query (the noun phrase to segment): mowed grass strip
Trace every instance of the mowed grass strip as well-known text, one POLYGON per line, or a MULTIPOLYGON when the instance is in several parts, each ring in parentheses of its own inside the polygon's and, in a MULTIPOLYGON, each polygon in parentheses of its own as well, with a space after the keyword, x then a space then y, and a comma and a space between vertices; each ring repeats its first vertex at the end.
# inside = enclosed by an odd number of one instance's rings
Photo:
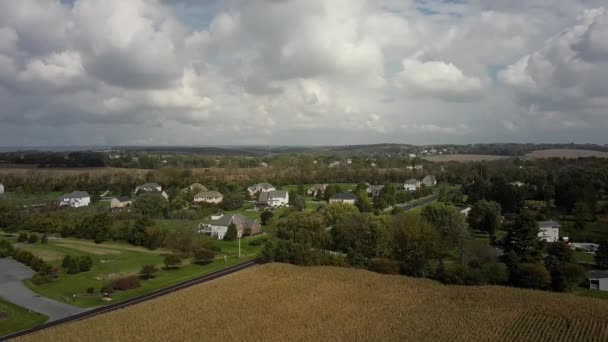
POLYGON ((269 264, 256 267, 154 300, 104 315, 51 329, 18 340, 21 341, 83 341, 87 340, 176 341, 401 341, 603 341, 608 339, 608 304, 602 300, 578 297, 571 295, 493 286, 474 287, 448 286, 426 279, 382 275, 362 270, 326 267, 300 267, 283 264, 269 264))
POLYGON ((43 323, 47 321, 48 317, 38 313, 30 311, 0 298, 0 336, 7 335, 19 331, 24 330, 43 323))

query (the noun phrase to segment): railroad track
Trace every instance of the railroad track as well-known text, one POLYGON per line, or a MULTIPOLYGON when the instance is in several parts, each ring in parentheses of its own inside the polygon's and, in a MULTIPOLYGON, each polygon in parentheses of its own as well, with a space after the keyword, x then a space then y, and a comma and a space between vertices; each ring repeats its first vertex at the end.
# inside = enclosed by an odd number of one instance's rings
POLYGON ((258 257, 249 261, 232 266, 216 271, 182 282, 142 295, 135 297, 113 304, 96 308, 88 311, 53 321, 25 330, 1 337, 0 341, 7 341, 11 339, 32 334, 39 331, 53 327, 77 321, 124 308, 153 299, 196 285, 200 284, 231 274, 248 268, 256 265, 262 263, 262 259, 258 257))

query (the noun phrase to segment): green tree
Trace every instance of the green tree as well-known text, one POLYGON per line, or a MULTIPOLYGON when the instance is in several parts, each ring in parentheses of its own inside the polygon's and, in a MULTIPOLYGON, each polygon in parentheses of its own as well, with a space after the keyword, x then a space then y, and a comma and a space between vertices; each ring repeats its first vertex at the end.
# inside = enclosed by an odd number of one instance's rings
POLYGON ((518 280, 517 285, 521 287, 527 288, 540 289, 546 289, 549 285, 551 281, 551 277, 544 265, 536 263, 523 263, 519 265, 518 280))
POLYGON ((28 241, 28 235, 25 233, 20 233, 17 239, 17 242, 21 242, 20 243, 28 241))
POLYGON ((585 223, 591 219, 591 213, 589 207, 586 203, 582 202, 576 202, 574 206, 575 222, 575 227, 579 230, 583 230, 585 226, 585 223))
POLYGON ((141 214, 149 217, 158 218, 165 217, 168 213, 169 206, 169 202, 163 197, 159 195, 155 194, 149 194, 145 193, 138 196, 133 205, 134 209, 138 210, 141 214))
POLYGON ((347 218, 342 222, 334 226, 331 231, 331 235, 333 243, 333 249, 339 251, 346 253, 350 264, 364 266, 368 260, 376 256, 378 252, 378 246, 382 233, 385 229, 380 218, 369 214, 357 214, 347 218))
MULTIPOLYGON (((303 196, 299 195, 295 195, 295 197, 292 205, 296 208, 301 211, 305 209, 306 208, 306 204, 305 199, 303 196)), ((291 197, 290 198, 291 200, 291 197)))
POLYGON ((200 247, 200 248, 195 249, 194 254, 194 263, 200 265, 204 265, 209 264, 213 262, 215 257, 215 252, 209 249, 200 247))
POLYGON ((224 236, 223 240, 226 241, 234 241, 237 239, 238 235, 237 229, 234 223, 230 223, 224 236))
POLYGON ((324 207, 323 211, 324 215, 324 221, 327 226, 331 226, 341 222, 348 217, 360 213, 357 207, 349 204, 341 203, 332 203, 324 207))
POLYGON ((274 215, 272 211, 268 210, 266 210, 260 215, 260 219, 261 223, 263 226, 267 226, 274 215))
POLYGON ((500 229, 501 223, 501 207, 497 202, 481 200, 474 204, 468 216, 468 222, 471 228, 475 230, 488 232, 491 236, 495 236, 496 230, 500 229))
POLYGON ((403 271, 408 275, 415 276, 429 276, 435 272, 430 269, 431 261, 439 257, 440 253, 440 242, 437 232, 434 227, 419 215, 408 214, 393 216, 389 223, 389 227, 391 246, 391 255, 393 259, 397 260, 401 263, 403 271))
POLYGON ((608 241, 601 241, 595 255, 595 261, 597 265, 603 268, 608 268, 608 241))
POLYGON ((139 274, 140 274, 140 278, 148 280, 149 279, 153 279, 158 271, 158 268, 154 265, 147 264, 142 267, 139 274))
POLYGON ((75 257, 72 257, 69 262, 67 269, 67 273, 70 274, 76 274, 80 272, 80 269, 79 258, 75 257))
POLYGON ((371 201, 368 196, 367 192, 365 190, 361 191, 357 191, 357 200, 356 205, 360 212, 372 212, 373 210, 373 206, 371 201))
POLYGON ((30 234, 28 238, 28 243, 33 244, 35 244, 38 240, 38 236, 35 234, 30 234))
POLYGON ((46 233, 42 235, 41 242, 43 244, 48 244, 48 237, 46 233))
POLYGON ((238 193, 234 192, 230 193, 226 193, 224 197, 222 203, 223 209, 227 211, 236 210, 242 207, 244 202, 244 198, 238 193))
POLYGON ((465 218, 455 207, 442 204, 434 204, 425 207, 422 211, 421 214, 426 220, 434 226, 438 234, 441 248, 445 252, 454 247, 458 248, 462 261, 463 257, 465 242, 470 236, 468 225, 465 218))
POLYGON ((508 232, 505 242, 506 251, 512 251, 524 262, 535 262, 539 260, 541 256, 541 245, 538 238, 539 228, 538 224, 535 219, 535 215, 529 211, 524 211, 516 217, 508 232))
POLYGON ((68 268, 71 262, 72 257, 70 255, 66 255, 63 259, 62 264, 62 268, 68 268))
POLYGON ((86 272, 90 270, 93 264, 92 259, 90 256, 82 256, 80 257, 79 258, 79 271, 82 272, 86 272))

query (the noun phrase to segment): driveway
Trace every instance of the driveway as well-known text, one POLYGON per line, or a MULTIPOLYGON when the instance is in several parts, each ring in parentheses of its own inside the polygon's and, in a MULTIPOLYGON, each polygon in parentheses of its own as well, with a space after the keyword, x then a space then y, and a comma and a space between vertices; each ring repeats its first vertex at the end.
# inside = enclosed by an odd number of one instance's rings
POLYGON ((18 262, 8 258, 2 258, 0 261, 0 297, 22 307, 48 316, 50 321, 56 320, 82 312, 87 311, 87 309, 80 308, 59 302, 48 298, 42 297, 32 291, 23 284, 23 280, 31 278, 34 274, 32 270, 18 262))

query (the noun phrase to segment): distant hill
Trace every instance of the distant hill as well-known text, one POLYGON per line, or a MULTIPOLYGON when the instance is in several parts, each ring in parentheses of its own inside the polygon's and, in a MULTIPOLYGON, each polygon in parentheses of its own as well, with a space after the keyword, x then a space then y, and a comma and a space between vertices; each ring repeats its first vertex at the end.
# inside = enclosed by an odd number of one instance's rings
POLYGON ((531 159, 563 158, 569 159, 584 158, 592 157, 601 158, 608 158, 608 152, 597 151, 589 150, 567 149, 549 149, 547 150, 542 150, 534 151, 530 153, 526 154, 526 158, 531 159))
POLYGON ((335 341, 597 341, 608 340, 608 302, 601 299, 584 298, 571 295, 493 286, 448 286, 426 279, 382 275, 362 270, 326 267, 301 267, 283 264, 269 264, 249 269, 209 283, 183 290, 165 297, 92 318, 57 327, 19 339, 19 341, 136 341, 335 341))

